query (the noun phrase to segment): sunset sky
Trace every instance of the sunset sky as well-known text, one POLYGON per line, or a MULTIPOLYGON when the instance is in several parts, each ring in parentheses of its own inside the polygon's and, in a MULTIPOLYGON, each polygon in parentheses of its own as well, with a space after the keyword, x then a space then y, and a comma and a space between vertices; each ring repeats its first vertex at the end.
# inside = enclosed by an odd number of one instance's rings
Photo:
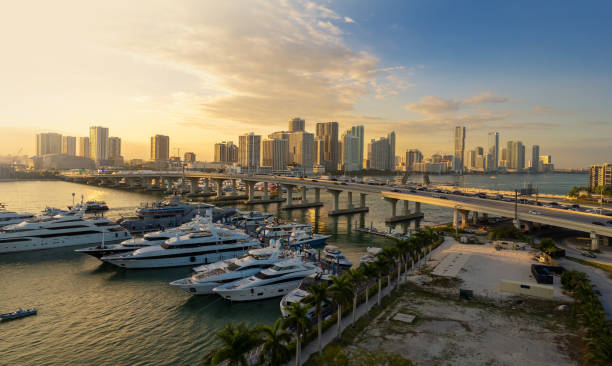
POLYGON ((313 132, 316 121, 338 121, 342 130, 356 124, 364 124, 367 140, 396 131, 398 156, 408 148, 418 148, 426 154, 452 150, 452 126, 467 126, 466 147, 485 146, 487 132, 500 131, 502 145, 508 140, 522 140, 530 156, 531 144, 540 144, 541 154, 551 154, 556 167, 581 167, 612 160, 612 27, 610 20, 611 2, 513 1, 281 1, 21 1, 5 2, 0 13, 0 154, 33 153, 36 132, 52 132, 85 137, 91 124, 109 127, 111 136, 122 137, 125 158, 147 158, 149 136, 162 133, 170 136, 172 152, 194 151, 200 160, 211 160, 215 141, 236 140, 239 134, 253 131, 264 135, 287 127, 287 120, 296 115, 306 119, 307 130, 313 132))

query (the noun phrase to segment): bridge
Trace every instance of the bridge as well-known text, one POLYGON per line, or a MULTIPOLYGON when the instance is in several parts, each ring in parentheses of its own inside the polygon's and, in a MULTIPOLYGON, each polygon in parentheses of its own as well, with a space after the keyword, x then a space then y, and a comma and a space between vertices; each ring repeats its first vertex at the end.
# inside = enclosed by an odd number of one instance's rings
POLYGON ((604 215, 517 203, 463 195, 439 193, 403 188, 352 182, 345 182, 308 178, 280 176, 195 172, 191 171, 153 172, 125 171, 111 174, 97 173, 82 174, 66 173, 62 175, 65 180, 81 183, 94 184, 115 187, 123 185, 132 188, 155 190, 167 190, 179 181, 189 182, 190 193, 215 196, 221 200, 225 195, 223 187, 225 181, 230 181, 232 189, 228 198, 237 197, 237 180, 244 182, 247 188, 246 203, 286 202, 282 209, 306 208, 322 206, 320 195, 321 190, 325 190, 333 196, 333 206, 329 216, 367 212, 366 199, 367 194, 376 194, 389 203, 390 215, 386 221, 390 223, 406 221, 413 221, 417 224, 423 216, 420 204, 425 204, 446 207, 453 210, 453 226, 457 228, 469 225, 470 213, 472 222, 476 222, 481 218, 486 219, 490 215, 514 219, 515 226, 527 225, 530 229, 538 225, 546 225, 584 232, 590 235, 592 249, 598 249, 600 244, 609 245, 612 234, 612 218, 604 215), (287 196, 282 199, 282 192, 274 197, 269 194, 269 183, 283 187, 287 196), (255 197, 255 184, 263 183, 263 197, 255 197), (293 192, 298 187, 302 197, 298 203, 294 203, 293 192), (346 207, 340 208, 340 194, 346 194, 346 207), (314 201, 307 201, 307 190, 314 190, 314 201), (398 214, 398 205, 399 201, 403 202, 403 211, 398 214), (359 202, 353 202, 353 194, 359 194, 359 202), (204 184, 203 190, 199 187, 202 180, 204 184))

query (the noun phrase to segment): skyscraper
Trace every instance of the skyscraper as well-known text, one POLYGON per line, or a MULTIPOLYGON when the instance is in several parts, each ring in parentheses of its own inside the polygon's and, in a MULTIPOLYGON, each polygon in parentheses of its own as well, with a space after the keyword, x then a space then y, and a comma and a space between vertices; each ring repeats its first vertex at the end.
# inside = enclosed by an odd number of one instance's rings
POLYGON ((540 152, 539 145, 533 145, 532 148, 531 165, 530 170, 531 168, 531 172, 536 173, 539 171, 539 158, 540 152))
POLYGON ((390 170, 394 171, 396 163, 395 158, 396 158, 395 154, 395 150, 396 136, 394 131, 391 132, 391 133, 387 135, 387 139, 389 144, 389 170, 390 170))
POLYGON ((456 126, 455 129, 454 144, 455 158, 456 166, 454 166, 454 171, 458 173, 463 173, 464 163, 465 141, 466 127, 456 126))
POLYGON ((150 150, 150 160, 158 162, 164 162, 169 161, 169 136, 161 135, 156 135, 151 137, 150 150))
POLYGON ((359 136, 353 135, 352 130, 347 130, 342 137, 342 145, 343 149, 342 160, 342 169, 345 171, 354 171, 361 170, 362 164, 362 160, 360 157, 360 140, 359 136))
POLYGON ((75 156, 76 154, 76 137, 70 136, 62 136, 62 148, 61 153, 67 155, 75 156))
POLYGON ((262 141, 262 161, 261 166, 270 168, 274 171, 279 171, 286 170, 288 163, 287 159, 288 153, 289 144, 288 140, 284 139, 266 139, 262 141))
POLYGON ((39 156, 49 154, 60 154, 62 149, 62 135, 55 133, 42 133, 36 135, 36 155, 39 156))
POLYGON ((289 132, 293 132, 304 131, 305 129, 305 120, 298 117, 296 117, 289 120, 289 132))
POLYGON ((90 158, 90 144, 89 137, 79 137, 79 156, 87 158, 90 158))
POLYGON ((335 122, 316 123, 316 138, 323 142, 322 146, 323 150, 318 152, 317 155, 320 161, 324 166, 326 171, 334 171, 338 169, 339 156, 338 143, 338 123, 335 122))
POLYGON ((248 172, 256 172, 260 165, 261 135, 256 135, 252 132, 250 133, 239 136, 239 164, 242 168, 247 169, 248 172))
POLYGON ((499 132, 489 132, 488 137, 488 154, 490 154, 490 163, 487 170, 493 171, 497 171, 499 167, 499 132))
POLYGON ((108 142, 108 150, 109 148, 108 157, 110 159, 116 159, 121 157, 121 139, 118 137, 109 137, 108 142))
POLYGON ((421 163, 423 159, 423 154, 417 149, 411 149, 406 151, 406 170, 409 171, 413 171, 414 169, 414 165, 418 163, 421 163))
POLYGON ((193 163, 196 161, 196 157, 195 153, 191 152, 186 152, 184 155, 184 163, 193 163))
POLYGON ((391 170, 395 168, 394 166, 391 166, 391 162, 394 161, 394 156, 391 155, 391 145, 390 141, 388 137, 383 137, 378 140, 372 139, 368 145, 368 152, 367 156, 368 164, 368 169, 379 170, 391 170))
POLYGON ((363 169, 364 153, 364 126, 360 125, 358 126, 354 126, 348 131, 346 132, 348 133, 352 136, 358 137, 359 141, 359 170, 363 169))
POLYGON ((605 164, 597 165, 593 165, 590 167, 589 182, 589 188, 593 189, 600 186, 608 185, 612 185, 612 163, 607 163, 605 164))
POLYGON ((315 161, 315 145, 314 134, 303 131, 299 131, 290 134, 289 139, 289 162, 301 168, 302 172, 308 172, 312 171, 315 161))
POLYGON ((98 163, 108 159, 108 135, 109 131, 108 128, 97 126, 91 126, 89 139, 90 143, 90 156, 94 161, 98 163))
POLYGON ((214 162, 231 163, 238 163, 238 147, 231 141, 228 142, 225 141, 215 144, 214 151, 214 162))
POLYGON ((508 149, 507 153, 508 157, 508 162, 507 169, 512 170, 519 172, 523 171, 525 166, 525 148, 521 141, 508 141, 508 149))

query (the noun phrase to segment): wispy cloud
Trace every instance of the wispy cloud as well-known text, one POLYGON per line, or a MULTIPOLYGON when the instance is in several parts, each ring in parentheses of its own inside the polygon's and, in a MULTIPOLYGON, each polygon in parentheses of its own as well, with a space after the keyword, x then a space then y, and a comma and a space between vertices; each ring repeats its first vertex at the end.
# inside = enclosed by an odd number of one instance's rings
POLYGON ((355 23, 355 20, 347 16, 345 16, 344 19, 345 22, 348 23, 355 23))
POLYGON ((507 102, 508 98, 501 96, 496 96, 489 92, 485 92, 469 98, 464 99, 462 103, 469 105, 474 105, 490 103, 500 103, 507 102))
POLYGON ((404 109, 426 115, 434 115, 460 111, 461 108, 474 106, 491 103, 502 103, 508 101, 508 98, 494 95, 490 92, 484 92, 482 93, 462 100, 452 99, 447 99, 436 96, 427 96, 423 97, 416 103, 412 103, 404 107, 404 109))

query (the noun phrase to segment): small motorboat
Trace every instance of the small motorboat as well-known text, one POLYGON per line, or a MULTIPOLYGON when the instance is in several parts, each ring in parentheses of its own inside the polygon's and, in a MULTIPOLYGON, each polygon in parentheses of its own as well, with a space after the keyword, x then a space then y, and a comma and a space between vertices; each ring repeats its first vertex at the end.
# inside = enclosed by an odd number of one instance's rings
POLYGON ((11 313, 0 314, 0 319, 4 320, 15 319, 37 314, 37 310, 34 308, 23 310, 25 309, 19 308, 20 309, 16 311, 11 313))

